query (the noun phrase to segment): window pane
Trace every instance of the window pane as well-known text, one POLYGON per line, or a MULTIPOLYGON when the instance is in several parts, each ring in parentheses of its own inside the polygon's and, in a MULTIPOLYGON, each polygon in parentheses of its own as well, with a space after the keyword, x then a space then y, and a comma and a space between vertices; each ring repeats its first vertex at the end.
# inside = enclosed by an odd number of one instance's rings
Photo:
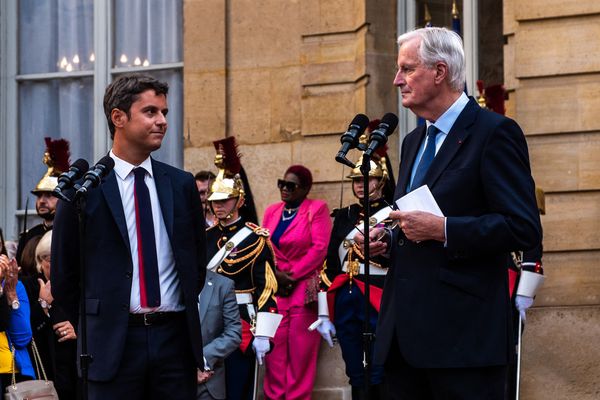
POLYGON ((115 34, 114 41, 113 67, 141 66, 156 64, 178 62, 182 61, 182 0, 114 0, 114 7, 115 34))
MULTIPOLYGON (((30 192, 46 172, 47 168, 42 161, 45 149, 44 137, 64 138, 70 141, 70 162, 83 157, 92 163, 93 100, 93 86, 91 77, 80 79, 59 80, 40 82, 26 82, 19 85, 19 134, 20 196, 18 202, 20 208, 24 208, 26 199, 30 192)), ((30 208, 33 203, 30 198, 30 208)))
POLYGON ((478 21, 479 29, 478 35, 479 55, 478 65, 479 73, 478 79, 482 79, 486 87, 492 85, 504 83, 503 60, 504 43, 503 28, 503 9, 502 3, 495 0, 483 0, 479 2, 478 11, 478 21))
POLYGON ((93 44, 93 0, 65 0, 55 1, 21 0, 19 4, 19 22, 18 26, 19 46, 19 74, 88 70, 92 70, 94 61, 93 44))
MULTIPOLYGON (((431 26, 440 27, 446 27, 450 29, 457 30, 453 25, 452 9, 453 7, 453 0, 416 0, 417 19, 416 24, 417 27, 424 27, 428 22, 431 26)), ((462 33, 461 23, 462 17, 462 0, 457 0, 455 1, 459 15, 458 28, 462 33)))

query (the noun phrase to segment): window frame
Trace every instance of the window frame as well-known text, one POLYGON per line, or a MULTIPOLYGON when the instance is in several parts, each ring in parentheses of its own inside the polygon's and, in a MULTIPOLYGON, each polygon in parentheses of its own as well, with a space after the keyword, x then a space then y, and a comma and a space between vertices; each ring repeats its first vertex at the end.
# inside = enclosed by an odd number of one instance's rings
POLYGON ((93 81, 93 130, 92 151, 93 159, 98 160, 107 153, 111 146, 102 103, 105 89, 115 75, 130 72, 147 72, 167 70, 183 72, 183 61, 171 63, 153 64, 147 67, 112 67, 111 62, 113 35, 112 0, 94 0, 93 5, 93 40, 95 59, 93 70, 85 71, 39 73, 18 75, 18 1, 0 1, 0 73, 0 91, 6 95, 0 96, 0 205, 0 224, 7 240, 17 240, 24 215, 36 216, 35 205, 29 205, 28 210, 18 208, 19 166, 19 149, 18 104, 18 87, 21 82, 91 77, 93 81))

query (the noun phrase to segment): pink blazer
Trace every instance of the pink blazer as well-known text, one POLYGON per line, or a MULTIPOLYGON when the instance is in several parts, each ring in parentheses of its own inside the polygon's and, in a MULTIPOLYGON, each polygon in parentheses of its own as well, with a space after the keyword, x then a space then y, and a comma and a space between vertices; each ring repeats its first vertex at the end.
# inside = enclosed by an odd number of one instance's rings
MULTIPOLYGON (((293 306, 303 306, 305 301, 307 286, 309 282, 321 268, 326 256, 332 225, 327 204, 321 200, 304 199, 296 216, 279 240, 279 248, 273 246, 279 271, 292 272, 292 276, 299 281, 291 295, 287 297, 277 297, 278 310, 286 310, 293 306)), ((265 212, 262 226, 274 232, 280 220, 285 203, 279 202, 269 206, 265 212)))

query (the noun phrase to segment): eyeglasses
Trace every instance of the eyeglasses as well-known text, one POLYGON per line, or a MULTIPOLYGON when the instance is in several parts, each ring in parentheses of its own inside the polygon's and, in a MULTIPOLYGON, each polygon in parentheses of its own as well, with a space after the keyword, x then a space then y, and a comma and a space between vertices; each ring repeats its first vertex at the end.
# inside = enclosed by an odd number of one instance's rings
POLYGON ((283 179, 278 179, 277 183, 277 187, 281 190, 285 188, 287 191, 292 192, 298 187, 298 184, 294 182, 282 180, 283 179))

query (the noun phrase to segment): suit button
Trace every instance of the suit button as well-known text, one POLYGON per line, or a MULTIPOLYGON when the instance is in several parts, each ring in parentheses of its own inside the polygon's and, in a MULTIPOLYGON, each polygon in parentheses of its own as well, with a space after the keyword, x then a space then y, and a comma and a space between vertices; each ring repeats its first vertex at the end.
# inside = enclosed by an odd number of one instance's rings
POLYGON ((129 309, 129 305, 124 303, 122 305, 122 310, 127 310, 129 309))
POLYGON ((125 273, 126 278, 130 279, 132 276, 132 272, 128 271, 127 273, 126 271, 126 275, 125 273))
POLYGON ((398 245, 401 246, 403 246, 405 242, 404 243, 404 239, 399 239, 398 241, 398 245))

